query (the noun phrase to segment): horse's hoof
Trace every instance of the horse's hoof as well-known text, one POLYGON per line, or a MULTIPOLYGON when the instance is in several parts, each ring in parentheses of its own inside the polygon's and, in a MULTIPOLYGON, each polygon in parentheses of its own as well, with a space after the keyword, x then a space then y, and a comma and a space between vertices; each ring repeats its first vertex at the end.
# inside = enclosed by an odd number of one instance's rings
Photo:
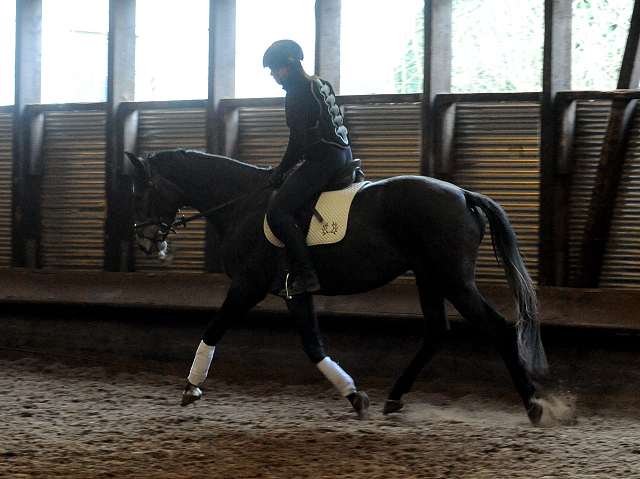
POLYGON ((401 399, 397 400, 393 400, 389 399, 386 400, 383 409, 383 414, 386 415, 390 413, 396 412, 403 408, 404 404, 405 404, 405 400, 401 398, 401 399))
POLYGON ((540 423, 543 413, 544 408, 534 397, 530 402, 527 410, 527 414, 532 424, 536 425, 540 423))
POLYGON ((180 405, 184 407, 185 406, 194 402, 201 398, 202 392, 198 387, 190 383, 189 382, 183 392, 182 399, 180 405))
POLYGON ((370 403, 369 399, 366 393, 362 391, 357 391, 352 403, 353 408, 354 408, 360 417, 364 416, 367 414, 370 403))

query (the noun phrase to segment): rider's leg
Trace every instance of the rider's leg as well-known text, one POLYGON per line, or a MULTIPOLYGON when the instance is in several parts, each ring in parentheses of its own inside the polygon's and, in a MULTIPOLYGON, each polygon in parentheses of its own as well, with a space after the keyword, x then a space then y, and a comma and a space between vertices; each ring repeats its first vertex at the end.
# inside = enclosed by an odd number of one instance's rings
MULTIPOLYGON (((294 280, 289 286, 284 293, 290 296, 299 294, 305 292, 317 292, 320 288, 320 283, 310 255, 305 236, 295 222, 291 215, 283 216, 275 220, 278 225, 276 234, 285 245, 286 250, 291 263, 291 268, 294 280)), ((274 217, 270 214, 270 225, 274 217)))
POLYGON ((345 150, 323 144, 310 154, 307 159, 294 171, 290 175, 273 197, 270 202, 267 213, 267 220, 272 231, 284 244, 292 264, 293 282, 285 292, 290 296, 306 292, 315 292, 321 289, 317 274, 313 265, 304 234, 295 221, 294 212, 302 205, 323 189, 334 174, 342 168, 351 157, 350 149, 345 150))
POLYGON ((315 165, 305 162, 289 176, 270 201, 267 212, 267 220, 274 234, 283 242, 291 264, 291 270, 294 281, 289 287, 287 293, 293 295, 305 292, 314 292, 319 290, 320 286, 317 274, 313 265, 304 234, 297 224, 294 218, 294 212, 317 192, 322 188, 323 184, 315 174, 315 165))

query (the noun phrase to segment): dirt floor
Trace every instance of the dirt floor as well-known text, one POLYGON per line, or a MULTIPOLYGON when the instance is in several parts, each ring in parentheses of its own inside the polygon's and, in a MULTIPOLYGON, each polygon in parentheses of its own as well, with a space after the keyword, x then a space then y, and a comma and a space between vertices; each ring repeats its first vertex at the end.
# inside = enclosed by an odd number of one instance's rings
POLYGON ((572 332, 555 334, 546 346, 553 372, 540 383, 540 396, 553 405, 555 415, 545 418, 543 427, 531 426, 496 352, 471 334, 457 332, 420 377, 402 412, 383 417, 381 408, 399 367, 418 344, 418 334, 377 334, 330 328, 325 337, 328 352, 355 378, 358 386, 369 394, 372 406, 367 418, 358 418, 349 406, 305 359, 295 334, 285 328, 252 328, 234 330, 220 343, 201 401, 182 409, 178 404, 191 359, 165 359, 79 349, 25 346, 0 349, 0 473, 2 478, 311 478, 640 478, 640 366, 636 337, 617 337, 605 344, 597 334, 577 339, 572 332))

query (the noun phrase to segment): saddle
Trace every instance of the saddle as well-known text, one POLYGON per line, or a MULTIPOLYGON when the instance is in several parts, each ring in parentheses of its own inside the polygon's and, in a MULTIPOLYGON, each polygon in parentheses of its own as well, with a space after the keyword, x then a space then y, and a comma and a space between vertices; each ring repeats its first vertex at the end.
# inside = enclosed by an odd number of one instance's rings
POLYGON ((329 191, 334 191, 344 189, 355 183, 363 182, 365 179, 365 175, 361 168, 361 159, 355 159, 343 167, 327 184, 323 189, 322 192, 329 191))
POLYGON ((322 193, 332 191, 336 191, 345 189, 356 183, 365 182, 365 175, 361 168, 361 159, 355 159, 346 165, 335 175, 331 179, 320 192, 315 195, 304 205, 297 211, 294 214, 297 223, 306 235, 308 232, 310 223, 313 216, 317 218, 319 222, 323 223, 324 219, 315 207, 322 193))
MULTIPOLYGON (((346 165, 327 183, 323 189, 298 209, 294 214, 296 222, 310 242, 309 234, 312 218, 316 217, 318 223, 322 225, 322 233, 316 234, 318 229, 314 227, 315 244, 326 243, 325 237, 325 220, 316 208, 322 193, 333 192, 328 194, 343 196, 347 198, 352 198, 356 191, 366 184, 364 174, 361 168, 361 161, 357 159, 346 165)), ((282 249, 281 258, 282 263, 281 274, 275 278, 271 289, 274 294, 278 294, 286 280, 286 273, 289 267, 286 253, 282 249)), ((263 227, 265 235, 272 244, 281 247, 285 245, 270 231, 265 215, 263 227)), ((343 229, 346 229, 350 199, 347 199, 344 208, 346 208, 343 229)), ((339 241, 345 235, 343 230, 340 235, 336 235, 330 242, 339 241)), ((326 234, 327 238, 333 236, 333 234, 326 234)), ((328 233, 334 233, 334 231, 328 231, 328 233)), ((329 228, 333 227, 332 223, 329 228)))
POLYGON ((335 191, 346 190, 356 184, 365 183, 365 175, 361 168, 361 160, 355 159, 346 165, 335 175, 331 179, 324 188, 294 212, 295 221, 306 236, 309 232, 309 227, 313 216, 321 223, 325 222, 323 217, 315 207, 322 193, 335 191))

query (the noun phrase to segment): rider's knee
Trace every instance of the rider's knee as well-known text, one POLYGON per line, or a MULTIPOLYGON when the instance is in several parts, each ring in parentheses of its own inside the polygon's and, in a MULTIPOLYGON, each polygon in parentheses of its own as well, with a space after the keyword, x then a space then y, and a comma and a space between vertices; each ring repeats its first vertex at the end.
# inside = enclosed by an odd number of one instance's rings
POLYGON ((266 214, 267 221, 272 229, 274 228, 279 229, 279 226, 284 224, 287 222, 287 218, 288 213, 282 208, 278 205, 272 202, 268 206, 266 214))

